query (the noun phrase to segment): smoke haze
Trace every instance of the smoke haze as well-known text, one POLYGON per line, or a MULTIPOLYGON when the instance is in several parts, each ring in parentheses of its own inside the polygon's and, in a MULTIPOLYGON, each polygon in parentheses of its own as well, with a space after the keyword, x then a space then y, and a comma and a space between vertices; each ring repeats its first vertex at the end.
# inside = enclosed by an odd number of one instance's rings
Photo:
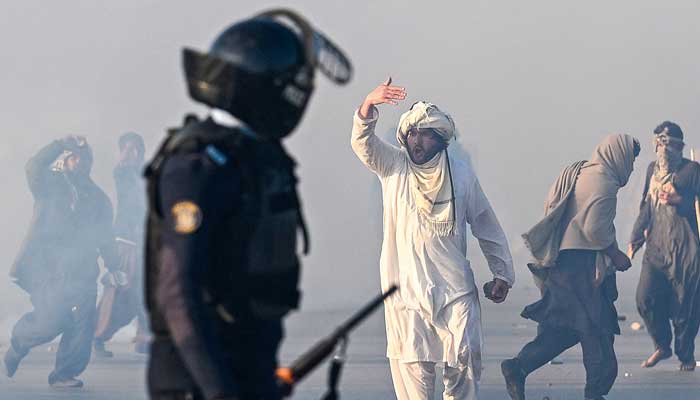
MULTIPOLYGON (((700 91, 700 24, 700 3, 693 1, 658 2, 645 0, 569 2, 551 0, 493 2, 485 0, 447 3, 408 1, 357 2, 316 0, 290 4, 342 47, 354 62, 356 75, 348 87, 336 88, 319 75, 315 97, 296 133, 286 142, 300 165, 302 199, 312 235, 312 255, 304 261, 304 308, 309 310, 354 307, 379 290, 378 260, 381 243, 381 201, 378 181, 355 157, 349 146, 352 113, 368 92, 390 75, 408 91, 408 99, 397 107, 382 106, 378 131, 391 137, 399 115, 415 101, 425 98, 453 115, 465 146, 472 155, 482 184, 510 240, 516 260, 517 290, 532 284, 524 264, 527 260, 519 235, 540 217, 545 193, 558 172, 571 161, 587 158, 606 133, 621 132, 638 136, 643 146, 641 159, 618 207, 619 243, 625 247, 640 195, 645 162, 651 160, 651 130, 665 118, 679 122, 690 144, 699 143, 700 115, 697 111, 697 96, 700 91)), ((163 137, 165 128, 179 124, 183 113, 193 110, 204 116, 205 110, 188 100, 180 65, 180 52, 183 45, 204 50, 225 26, 278 2, 126 0, 107 2, 80 0, 61 2, 25 0, 3 2, 0 6, 0 47, 4 52, 0 78, 0 108, 5 125, 0 150, 4 189, 0 257, 4 262, 0 272, 6 277, 31 218, 32 202, 22 168, 29 157, 50 140, 70 134, 85 135, 96 153, 92 178, 115 199, 111 171, 117 160, 117 137, 126 130, 143 134, 150 154, 163 137)), ((10 326, 29 305, 27 297, 5 277, 0 280, 0 338, 7 338, 10 326)), ((622 303, 633 301, 637 271, 620 278, 622 303)), ((477 279, 482 282, 490 276, 477 246, 469 247, 477 279)))

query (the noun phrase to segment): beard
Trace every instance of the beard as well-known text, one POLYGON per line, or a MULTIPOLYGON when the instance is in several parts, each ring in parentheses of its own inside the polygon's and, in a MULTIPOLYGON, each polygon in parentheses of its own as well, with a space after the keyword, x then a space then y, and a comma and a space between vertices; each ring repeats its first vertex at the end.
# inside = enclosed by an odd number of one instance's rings
POLYGON ((421 165, 426 163, 433 159, 436 155, 445 149, 444 147, 432 148, 427 148, 420 146, 413 147, 407 147, 407 152, 412 162, 417 165, 421 165))
POLYGON ((416 148, 409 149, 409 155, 412 161, 416 164, 421 164, 426 162, 427 160, 425 156, 426 156, 425 150, 421 147, 414 147, 416 148))

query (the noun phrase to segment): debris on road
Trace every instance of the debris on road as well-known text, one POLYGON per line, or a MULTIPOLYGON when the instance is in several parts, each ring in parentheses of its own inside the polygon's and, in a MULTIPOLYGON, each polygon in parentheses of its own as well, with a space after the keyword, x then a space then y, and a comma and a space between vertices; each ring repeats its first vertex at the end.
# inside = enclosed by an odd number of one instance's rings
POLYGON ((635 321, 636 322, 634 322, 630 324, 630 328, 634 331, 639 331, 644 329, 645 328, 643 324, 635 321))

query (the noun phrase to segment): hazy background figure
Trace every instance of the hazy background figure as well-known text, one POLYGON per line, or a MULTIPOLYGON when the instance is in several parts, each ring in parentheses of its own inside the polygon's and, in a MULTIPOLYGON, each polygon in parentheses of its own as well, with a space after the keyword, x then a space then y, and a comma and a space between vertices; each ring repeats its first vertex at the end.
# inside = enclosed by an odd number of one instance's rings
MULTIPOLYGON (((291 152, 304 161, 298 171, 314 252, 304 260, 302 313, 327 310, 339 316, 379 291, 377 264, 381 235, 380 193, 374 175, 358 162, 348 146, 347 125, 364 92, 391 73, 396 81, 412 83, 407 105, 425 97, 450 110, 483 185, 512 246, 516 272, 522 275, 529 259, 519 236, 541 215, 542 197, 558 172, 572 160, 586 158, 605 132, 624 131, 643 138, 662 119, 678 121, 688 136, 687 147, 700 145, 694 132, 700 130, 697 102, 700 89, 700 23, 700 2, 685 0, 661 3, 653 0, 589 1, 575 4, 553 0, 492 2, 480 0, 427 7, 424 1, 404 0, 359 3, 338 1, 296 0, 293 7, 328 29, 356 62, 356 79, 338 96, 327 83, 319 82, 317 93, 325 98, 311 105, 295 136, 287 141, 291 152), (430 48, 440 61, 427 61, 420 51, 430 48)), ((32 210, 32 196, 27 189, 22 168, 26 160, 60 131, 86 135, 96 156, 92 177, 114 199, 114 136, 129 130, 143 132, 149 157, 167 126, 175 126, 189 107, 179 62, 181 45, 206 48, 214 29, 266 7, 281 5, 279 1, 263 0, 254 3, 213 0, 210 7, 187 1, 146 0, 49 2, 37 0, 0 1, 0 44, 6 53, 0 77, 0 112, 3 122, 0 154, 3 188, 3 233, 0 237, 0 254, 6 274, 19 247, 32 210)), ((539 298, 534 285, 524 274, 500 312, 485 302, 483 317, 486 330, 518 323, 521 305, 539 298)), ((7 279, 0 279, 0 343, 7 345, 12 325, 31 306, 26 295, 7 279)), ((618 243, 626 247, 644 184, 643 168, 638 168, 619 196, 618 243)), ((634 296, 642 261, 639 256, 619 284, 618 310, 631 320, 638 319, 634 296)), ((390 140, 402 110, 385 110, 376 131, 390 140)), ((474 241, 470 242, 475 279, 480 283, 492 279, 474 241)), ((638 165, 645 165, 656 156, 644 139, 638 165)), ((132 339, 132 327, 118 332, 113 342, 132 339)), ((487 335, 485 355, 496 352, 487 335)))
POLYGON ((136 353, 147 353, 149 337, 143 297, 143 266, 144 224, 146 212, 146 203, 145 186, 142 175, 144 163, 145 144, 140 134, 129 132, 120 136, 118 141, 119 161, 113 173, 116 190, 116 212, 114 227, 120 260, 119 271, 106 273, 101 280, 104 288, 98 307, 98 317, 94 343, 94 355, 110 359, 114 354, 105 348, 105 342, 110 340, 118 330, 137 319, 137 331, 133 340, 136 353))
POLYGON ((19 286, 31 296, 33 310, 20 318, 13 328, 11 341, 3 359, 7 376, 13 376, 22 360, 32 348, 48 342, 60 335, 61 339, 56 356, 55 370, 49 375, 49 385, 57 387, 81 387, 84 383, 74 378, 83 372, 89 362, 95 325, 98 267, 97 258, 101 256, 109 270, 116 269, 118 261, 112 226, 112 206, 107 196, 91 179, 92 152, 84 137, 69 136, 52 142, 40 150, 26 165, 26 177, 34 199, 34 214, 24 243, 15 262, 11 275, 19 286))
POLYGON ((698 223, 695 205, 700 189, 700 165, 683 157, 684 137, 682 129, 676 124, 666 120, 654 130, 654 145, 658 160, 650 162, 646 171, 646 180, 638 217, 632 231, 628 253, 631 258, 646 243, 639 283, 636 295, 638 311, 644 320, 655 347, 654 352, 642 363, 642 367, 653 367, 660 361, 672 356, 672 343, 682 371, 692 371, 696 368, 695 351, 695 341, 700 325, 700 250, 698 234, 698 223))
MULTIPOLYGON (((520 236, 539 215, 541 197, 557 174, 570 160, 584 157, 602 135, 610 131, 645 132, 665 117, 680 123, 689 134, 700 129, 700 115, 696 111, 700 64, 700 26, 695 22, 700 6, 695 0, 681 0, 665 5, 650 0, 611 2, 596 0, 577 5, 551 0, 533 3, 476 1, 426 8, 422 2, 390 0, 360 6, 352 2, 295 1, 293 6, 324 26, 332 27, 335 36, 358 63, 355 79, 343 94, 312 104, 296 135, 289 140, 290 150, 306 161, 300 168, 302 197, 306 198, 315 251, 306 261, 304 309, 349 307, 361 303, 358 295, 378 292, 376 265, 381 230, 363 234, 368 215, 377 215, 379 200, 374 177, 354 160, 345 133, 348 111, 356 108, 364 90, 392 73, 395 80, 412 84, 407 104, 426 97, 450 110, 467 146, 516 254, 516 264, 523 268, 528 257, 518 255, 520 236), (416 57, 416 49, 429 48, 441 56, 439 63, 416 57)), ((24 184, 20 167, 56 128, 87 135, 97 156, 93 176, 108 193, 115 193, 111 173, 117 159, 112 150, 114 133, 129 130, 143 132, 147 148, 152 150, 166 127, 178 124, 188 104, 178 58, 181 45, 206 46, 213 28, 280 2, 260 1, 253 4, 216 1, 211 8, 188 2, 159 0, 98 3, 77 0, 64 5, 27 0, 2 2, 0 6, 0 44, 11 55, 2 67, 0 105, 5 126, 0 153, 0 165, 8 191, 2 206, 13 211, 6 221, 8 233, 0 238, 1 259, 11 260, 22 239, 22 228, 31 214, 31 197, 24 184)), ((9 281, 0 281, 1 293, 8 293, 0 309, 0 320, 9 326, 27 304, 9 281)), ((621 284, 622 302, 633 312, 637 267, 621 284)), ((394 133, 400 110, 386 110, 376 131, 394 133)), ((477 280, 482 282, 489 276, 479 255, 474 260, 477 280)), ((638 204, 642 186, 630 185, 629 190, 634 204, 638 204)), ((628 213, 631 226, 637 211, 625 208, 619 214, 628 213)), ((647 143, 643 143, 642 157, 653 156, 647 143)), ((526 282, 510 296, 525 293, 526 282)), ((329 85, 319 81, 319 92, 327 91, 329 85)), ((618 238, 623 247, 629 241, 626 234, 618 238)))

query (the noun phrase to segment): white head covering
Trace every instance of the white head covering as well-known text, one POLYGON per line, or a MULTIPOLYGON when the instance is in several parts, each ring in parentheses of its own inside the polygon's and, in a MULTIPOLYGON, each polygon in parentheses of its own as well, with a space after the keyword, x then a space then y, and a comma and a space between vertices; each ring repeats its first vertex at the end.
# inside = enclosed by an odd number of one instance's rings
POLYGON ((452 117, 448 114, 443 112, 435 105, 431 103, 423 101, 419 101, 413 105, 410 109, 401 116, 397 131, 397 141, 404 147, 406 147, 405 137, 411 129, 432 129, 442 137, 447 143, 456 136, 456 129, 452 117))
MULTIPOLYGON (((420 165, 416 164, 408 157, 410 191, 422 225, 440 236, 447 236, 455 233, 455 224, 454 191, 448 155, 446 151, 442 151, 426 163, 420 165)), ((402 115, 397 131, 397 140, 406 149, 405 137, 411 129, 431 129, 438 134, 448 143, 455 135, 455 126, 451 117, 430 103, 421 101, 414 104, 411 109, 402 115)))

